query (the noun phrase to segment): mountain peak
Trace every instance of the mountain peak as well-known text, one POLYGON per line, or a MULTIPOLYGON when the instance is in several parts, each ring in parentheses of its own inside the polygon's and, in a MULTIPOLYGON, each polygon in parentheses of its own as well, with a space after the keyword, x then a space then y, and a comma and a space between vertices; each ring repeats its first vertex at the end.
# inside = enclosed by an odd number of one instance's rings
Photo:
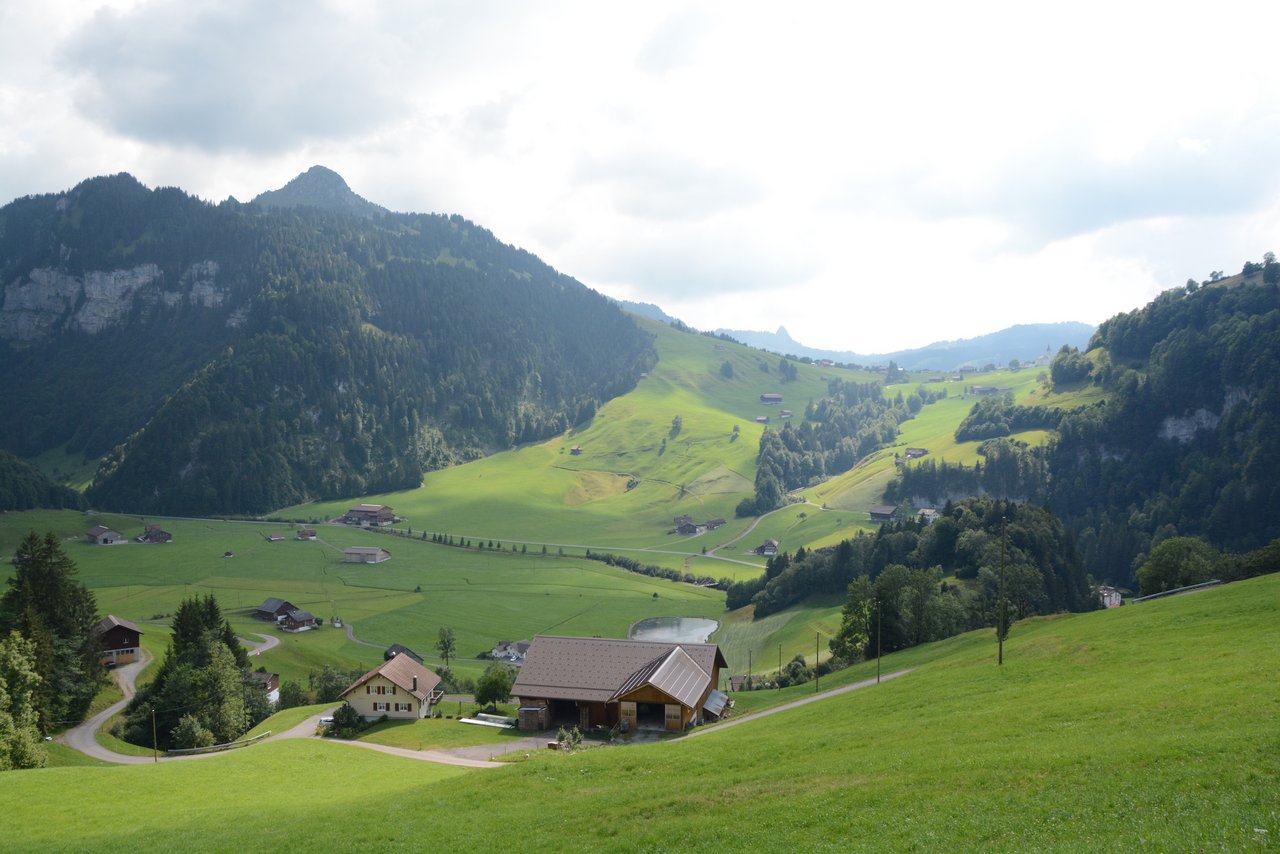
POLYGON ((281 188, 261 193, 252 201, 265 207, 295 207, 306 206, 369 218, 386 210, 356 194, 338 173, 322 165, 315 165, 294 178, 281 188))

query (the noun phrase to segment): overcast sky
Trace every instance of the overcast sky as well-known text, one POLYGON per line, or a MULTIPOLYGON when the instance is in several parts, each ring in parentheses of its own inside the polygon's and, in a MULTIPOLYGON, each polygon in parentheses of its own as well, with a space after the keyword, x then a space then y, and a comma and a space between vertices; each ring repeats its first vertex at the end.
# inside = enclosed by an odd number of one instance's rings
POLYGON ((607 295, 657 304, 698 328, 786 329, 806 345, 873 353, 982 334, 1017 323, 1075 320, 1093 323, 1143 304, 1162 290, 1280 249, 1280 60, 1280 4, 1076 3, 841 3, 387 2, 328 3, 179 0, 23 3, 0 1, 0 200, 67 189, 89 176, 128 171, 150 186, 178 186, 204 199, 250 198, 319 163, 335 169, 360 195, 394 210, 460 213, 607 295))

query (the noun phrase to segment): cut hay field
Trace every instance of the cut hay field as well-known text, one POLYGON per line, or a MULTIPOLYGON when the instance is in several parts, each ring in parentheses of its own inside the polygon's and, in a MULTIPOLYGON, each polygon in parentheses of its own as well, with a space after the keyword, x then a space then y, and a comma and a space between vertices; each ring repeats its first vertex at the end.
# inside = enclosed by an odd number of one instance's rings
MULTIPOLYGON (((423 845, 462 850, 556 846, 557 851, 722 851, 731 846, 771 851, 972 850, 1271 850, 1280 832, 1280 578, 1273 576, 1106 612, 1027 620, 1012 627, 1003 668, 996 667, 991 631, 972 633, 884 659, 885 670, 915 666, 905 677, 690 739, 564 754, 546 751, 499 769, 457 769, 312 740, 270 743, 199 761, 125 767, 66 767, 4 774, 5 850, 172 850, 176 838, 190 851, 273 851, 282 837, 299 847, 332 850, 421 850, 423 845), (285 768, 303 770, 295 782, 280 783, 285 768), (261 820, 268 815, 274 838, 263 838, 261 820), (120 809, 120 792, 128 792, 129 809, 120 809)), ((849 677, 875 672, 870 662, 849 677)))

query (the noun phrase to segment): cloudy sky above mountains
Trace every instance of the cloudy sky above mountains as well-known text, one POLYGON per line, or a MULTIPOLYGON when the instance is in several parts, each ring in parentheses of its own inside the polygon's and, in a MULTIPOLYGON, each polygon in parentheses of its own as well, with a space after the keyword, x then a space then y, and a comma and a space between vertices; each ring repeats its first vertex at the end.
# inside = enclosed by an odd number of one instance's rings
POLYGON ((1270 4, 1080 3, 1045 11, 1029 3, 824 4, 525 2, 142 2, 0 3, 0 200, 66 189, 92 175, 128 171, 150 186, 177 185, 207 200, 248 199, 319 163, 340 172, 357 193, 394 210, 458 212, 612 297, 653 302, 699 328, 775 329, 780 324, 808 346, 875 352, 986 333, 1015 323, 1101 319, 1143 304, 1159 291, 1280 249, 1280 73, 1271 49, 1280 15, 1270 4))

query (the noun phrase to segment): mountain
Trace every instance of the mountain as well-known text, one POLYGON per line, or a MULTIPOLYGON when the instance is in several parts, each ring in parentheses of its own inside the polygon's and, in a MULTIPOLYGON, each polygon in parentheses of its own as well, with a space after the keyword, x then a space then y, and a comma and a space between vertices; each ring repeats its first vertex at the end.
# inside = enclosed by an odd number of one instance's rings
POLYGON ((662 308, 655 304, 618 300, 617 304, 625 311, 665 323, 681 323, 677 319, 667 314, 662 308))
POLYGON ((606 298, 457 215, 377 213, 330 171, 314 169, 287 184, 272 204, 207 203, 174 188, 149 189, 127 174, 91 179, 66 192, 19 199, 0 209, 0 378, 7 402, 0 412, 0 448, 29 459, 52 449, 103 461, 87 496, 96 508, 172 514, 260 513, 292 503, 417 486, 424 471, 557 433, 591 416, 601 403, 631 388, 655 358, 649 336, 606 298))
POLYGON ((1021 497, 1047 507, 1075 531, 1085 563, 1095 578, 1134 587, 1136 570, 1162 541, 1177 537, 1198 537, 1223 552, 1243 553, 1259 549, 1280 536, 1280 386, 1280 267, 1271 262, 1271 277, 1195 289, 1168 290, 1144 308, 1112 317, 1100 326, 1087 351, 1058 353, 1051 366, 1053 392, 1039 399, 1048 406, 1015 406, 1010 402, 982 401, 974 406, 975 428, 986 439, 981 466, 965 467, 927 460, 906 470, 886 493, 888 498, 934 501, 981 492, 1001 497, 1021 497), (1053 428, 1049 443, 1037 449, 1000 437, 1034 427, 1053 428), (1055 400, 1075 397, 1097 401, 1065 412, 1052 409, 1055 400))
POLYGON ((839 363, 868 365, 883 364, 893 361, 904 369, 950 371, 967 365, 981 367, 987 364, 1006 365, 1013 359, 1029 362, 1047 354, 1051 357, 1063 344, 1079 348, 1086 347, 1096 327, 1076 322, 1016 325, 1003 330, 974 338, 935 342, 925 347, 877 354, 860 354, 848 351, 835 351, 808 347, 795 341, 783 326, 774 333, 723 329, 716 330, 717 334, 725 334, 745 344, 785 355, 831 360, 839 363))
POLYGON ((384 208, 368 201, 352 191, 341 176, 324 166, 316 165, 299 175, 277 190, 263 192, 253 199, 254 203, 267 208, 283 208, 312 207, 341 214, 347 214, 368 218, 389 212, 384 208))

